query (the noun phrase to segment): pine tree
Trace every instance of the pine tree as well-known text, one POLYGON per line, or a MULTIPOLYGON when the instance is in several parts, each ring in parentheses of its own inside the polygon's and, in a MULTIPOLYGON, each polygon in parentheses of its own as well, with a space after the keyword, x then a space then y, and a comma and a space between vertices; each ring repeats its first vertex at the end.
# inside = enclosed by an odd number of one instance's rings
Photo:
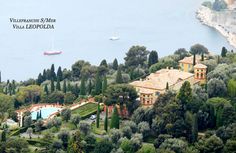
POLYGON ((196 65, 196 54, 194 54, 193 57, 193 66, 196 65))
POLYGON ((51 93, 55 91, 54 79, 52 77, 51 82, 51 93))
POLYGON ((226 57, 227 52, 228 52, 226 48, 224 47, 223 47, 221 52, 221 56, 224 57, 226 57))
POLYGON ((102 92, 104 95, 106 88, 107 90, 107 78, 108 77, 104 76, 102 86, 102 92))
POLYGON ((111 118, 111 122, 110 126, 111 130, 113 128, 119 129, 119 123, 120 125, 119 121, 120 122, 119 120, 119 116, 118 111, 116 106, 114 106, 113 112, 111 118))
POLYGON ((56 88, 59 92, 61 89, 61 87, 59 78, 57 78, 56 88))
POLYGON ((104 126, 104 130, 107 131, 108 131, 108 106, 106 106, 106 113, 105 111, 106 115, 105 113, 104 126))
POLYGON ((57 79, 58 77, 61 82, 63 79, 63 75, 60 65, 57 72, 57 79))
POLYGON ((98 73, 96 74, 95 83, 95 94, 98 95, 102 92, 102 82, 100 77, 98 73))
POLYGON ((116 58, 115 58, 113 62, 112 67, 115 71, 116 70, 118 69, 118 62, 116 58))
POLYGON ((158 53, 155 51, 151 51, 151 52, 148 59, 148 65, 149 67, 154 64, 158 62, 158 53))
POLYGON ((119 83, 123 83, 123 80, 121 70, 119 67, 117 72, 116 79, 116 83, 121 84, 119 83))
POLYGON ((97 108, 97 112, 96 123, 96 127, 99 128, 100 124, 100 103, 98 103, 97 108))
POLYGON ((47 96, 49 93, 47 83, 44 87, 44 91, 46 94, 47 96))
POLYGON ((66 93, 67 91, 66 80, 64 80, 63 83, 63 93, 66 93))
POLYGON ((81 80, 80 89, 80 95, 86 95, 86 89, 85 84, 85 80, 84 76, 81 80))

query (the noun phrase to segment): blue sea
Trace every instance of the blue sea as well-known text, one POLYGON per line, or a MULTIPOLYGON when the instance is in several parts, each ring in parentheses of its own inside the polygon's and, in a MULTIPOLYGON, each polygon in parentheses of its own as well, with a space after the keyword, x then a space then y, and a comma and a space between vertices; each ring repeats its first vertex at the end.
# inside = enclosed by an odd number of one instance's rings
POLYGON ((0 0, 0 70, 2 73, 2 80, 13 79, 18 81, 36 77, 45 68, 49 68, 52 63, 57 67, 62 65, 62 68, 70 68, 75 61, 83 59, 95 64, 99 64, 102 59, 107 59, 108 62, 112 62, 116 57, 121 63, 126 53, 132 45, 142 45, 146 46, 148 50, 157 50, 160 57, 173 53, 176 49, 181 48, 189 49, 191 45, 198 43, 205 45, 211 51, 215 53, 220 53, 222 46, 232 49, 224 37, 220 35, 217 31, 201 24, 195 17, 195 12, 204 0, 145 0, 101 0, 97 1, 91 0, 72 0, 68 1, 60 0, 42 0, 38 1, 26 0, 0 0), (21 30, 13 29, 13 25, 10 21, 10 18, 23 19, 51 18, 57 20, 54 24, 55 30, 29 30, 31 29, 21 30), (62 55, 52 56, 47 56, 43 55, 44 51, 53 50, 63 51, 62 55), (108 39, 114 35, 120 38, 116 42, 108 39))

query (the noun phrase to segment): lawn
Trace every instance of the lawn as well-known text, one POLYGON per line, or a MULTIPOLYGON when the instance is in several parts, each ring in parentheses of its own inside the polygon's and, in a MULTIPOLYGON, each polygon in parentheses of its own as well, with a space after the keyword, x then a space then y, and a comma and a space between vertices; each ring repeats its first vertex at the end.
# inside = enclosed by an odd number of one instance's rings
POLYGON ((96 127, 96 123, 92 123, 91 128, 92 128, 92 132, 98 135, 102 135, 106 134, 106 131, 104 129, 104 121, 102 120, 100 120, 100 124, 99 128, 96 127))
POLYGON ((97 104, 93 103, 88 103, 72 111, 72 114, 78 114, 83 118, 89 117, 91 115, 96 113, 97 109, 97 104))

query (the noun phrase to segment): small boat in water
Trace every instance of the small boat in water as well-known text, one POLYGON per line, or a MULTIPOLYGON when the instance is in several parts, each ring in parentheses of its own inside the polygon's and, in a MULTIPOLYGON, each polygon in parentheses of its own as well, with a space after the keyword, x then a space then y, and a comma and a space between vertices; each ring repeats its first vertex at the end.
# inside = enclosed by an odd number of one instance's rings
POLYGON ((58 55, 62 53, 62 51, 46 51, 45 50, 44 55, 50 55, 48 56, 53 55, 58 55))
POLYGON ((115 41, 121 39, 119 37, 113 36, 109 38, 111 39, 109 40, 115 41))

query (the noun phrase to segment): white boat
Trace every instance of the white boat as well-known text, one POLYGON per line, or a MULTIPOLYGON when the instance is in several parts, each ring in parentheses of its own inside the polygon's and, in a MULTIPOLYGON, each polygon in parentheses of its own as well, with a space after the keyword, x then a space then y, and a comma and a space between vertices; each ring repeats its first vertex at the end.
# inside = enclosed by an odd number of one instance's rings
POLYGON ((112 36, 111 38, 110 36, 110 40, 115 41, 120 39, 120 38, 116 36, 112 36))

